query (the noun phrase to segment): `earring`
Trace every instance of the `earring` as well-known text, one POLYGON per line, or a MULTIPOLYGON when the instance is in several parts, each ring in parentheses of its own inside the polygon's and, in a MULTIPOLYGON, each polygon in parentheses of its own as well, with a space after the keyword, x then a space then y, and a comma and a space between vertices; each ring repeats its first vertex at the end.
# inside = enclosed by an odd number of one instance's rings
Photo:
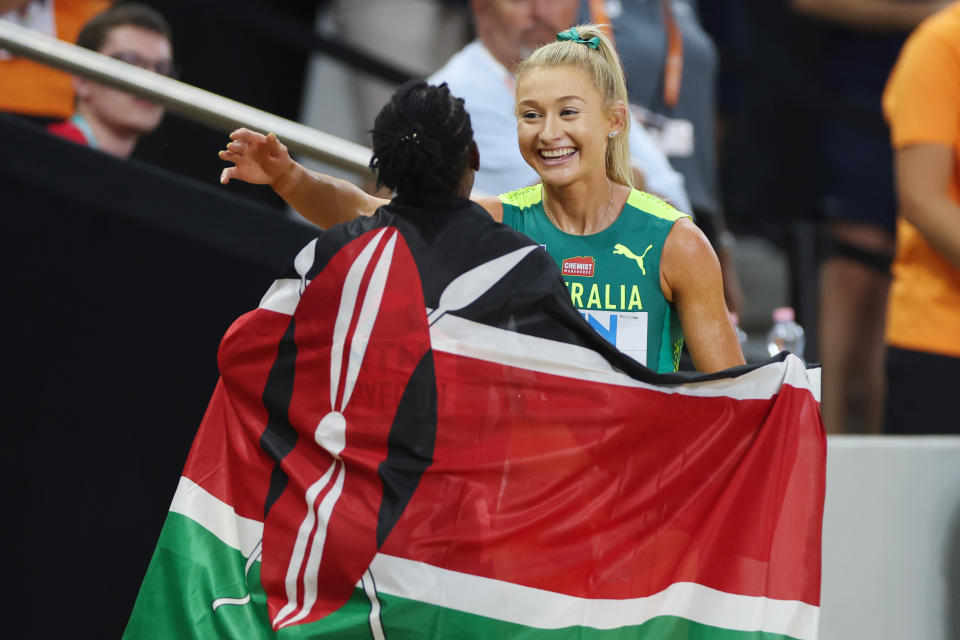
POLYGON ((620 132, 618 131, 614 130, 616 131, 611 131, 608 133, 608 137, 612 139, 613 138, 620 132))

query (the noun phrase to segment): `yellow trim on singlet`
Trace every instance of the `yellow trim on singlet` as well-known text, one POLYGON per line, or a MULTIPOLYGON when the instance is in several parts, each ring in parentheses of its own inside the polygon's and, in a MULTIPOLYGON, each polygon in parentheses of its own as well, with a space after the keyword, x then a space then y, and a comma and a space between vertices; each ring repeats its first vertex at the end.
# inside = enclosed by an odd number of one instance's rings
POLYGON ((499 196, 500 202, 522 209, 532 206, 542 201, 542 184, 540 183, 534 185, 509 192, 499 196))
MULTIPOLYGON (((653 195, 636 189, 632 189, 627 200, 627 204, 653 216, 673 222, 681 218, 690 216, 675 209, 672 205, 653 195)), ((521 209, 525 209, 539 203, 543 200, 542 184, 537 184, 499 195, 499 199, 502 203, 511 205, 521 209)))
POLYGON ((681 212, 665 201, 649 193, 635 189, 632 189, 627 200, 628 204, 646 213, 672 222, 684 217, 690 217, 689 215, 681 212))

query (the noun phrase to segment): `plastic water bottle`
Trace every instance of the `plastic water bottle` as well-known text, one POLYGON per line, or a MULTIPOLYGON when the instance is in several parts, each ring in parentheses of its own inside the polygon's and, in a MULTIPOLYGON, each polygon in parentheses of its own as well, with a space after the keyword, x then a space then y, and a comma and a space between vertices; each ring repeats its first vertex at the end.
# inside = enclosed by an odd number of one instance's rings
POLYGON ((770 356, 774 356, 783 351, 790 351, 802 359, 805 343, 804 329, 795 322, 795 315, 792 307, 778 307, 772 312, 773 325, 767 335, 767 345, 770 356))

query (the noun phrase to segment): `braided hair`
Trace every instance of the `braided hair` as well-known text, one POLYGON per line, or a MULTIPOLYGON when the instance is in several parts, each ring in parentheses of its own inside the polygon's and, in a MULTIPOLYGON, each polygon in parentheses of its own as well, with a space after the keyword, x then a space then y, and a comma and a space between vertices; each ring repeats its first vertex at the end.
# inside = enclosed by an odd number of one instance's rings
POLYGON ((412 80, 399 87, 377 116, 372 130, 373 154, 369 166, 378 176, 377 185, 389 188, 399 195, 451 194, 455 192, 470 161, 470 151, 473 135, 470 117, 464 107, 464 101, 451 95, 446 83, 434 87, 421 80, 412 80))

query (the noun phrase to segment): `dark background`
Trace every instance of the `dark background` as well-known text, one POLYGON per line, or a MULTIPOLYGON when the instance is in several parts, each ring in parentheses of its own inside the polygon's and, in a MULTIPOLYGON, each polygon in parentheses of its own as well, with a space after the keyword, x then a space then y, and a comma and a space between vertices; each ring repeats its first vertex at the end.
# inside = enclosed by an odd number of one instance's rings
POLYGON ((45 134, 42 129, 0 116, 0 140, 9 153, 0 153, 0 185, 6 281, 5 399, 7 527, 10 587, 7 637, 120 637, 158 537, 195 432, 217 380, 216 352, 220 339, 235 318, 255 307, 277 274, 315 234, 313 229, 228 191, 132 160, 126 162, 45 134))
MULTIPOLYGON (((168 113, 158 130, 142 139, 128 162, 46 135, 39 125, 0 114, 0 216, 4 227, 7 294, 5 427, 8 435, 6 548, 11 559, 10 637, 120 637, 129 617, 194 436, 218 377, 216 356, 220 338, 238 316, 256 307, 266 289, 317 230, 288 217, 283 203, 269 188, 236 182, 218 184, 227 134, 168 113)), ((168 18, 172 28, 175 59, 184 82, 292 120, 299 119, 306 66, 311 53, 320 52, 399 84, 406 74, 314 32, 315 13, 327 3, 298 0, 144 0, 168 18)))

